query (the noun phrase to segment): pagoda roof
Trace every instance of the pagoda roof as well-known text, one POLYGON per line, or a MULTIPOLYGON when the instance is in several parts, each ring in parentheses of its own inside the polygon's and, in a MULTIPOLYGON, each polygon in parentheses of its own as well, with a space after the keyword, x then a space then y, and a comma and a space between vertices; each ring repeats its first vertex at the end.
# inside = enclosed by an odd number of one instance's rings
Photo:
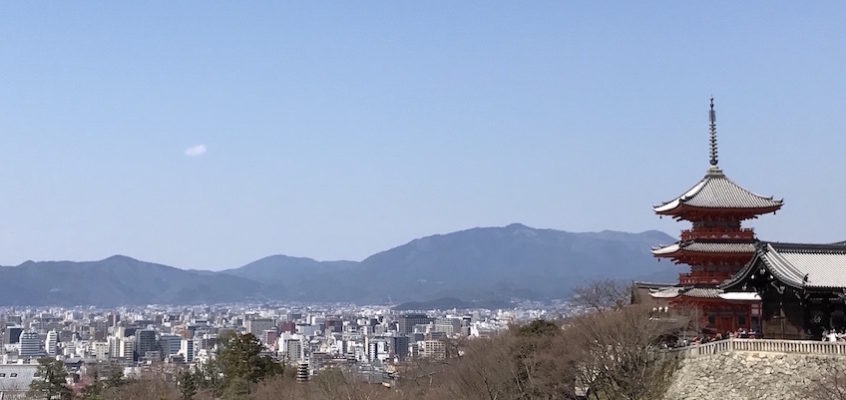
POLYGON ((719 167, 711 166, 704 178, 686 192, 675 199, 654 206, 654 211, 661 215, 676 215, 690 209, 711 209, 742 210, 759 214, 773 212, 782 207, 783 200, 756 194, 740 186, 725 176, 719 167))
POLYGON ((678 286, 674 286, 655 291, 649 294, 654 298, 661 298, 665 299, 670 298, 685 297, 703 299, 718 299, 732 301, 760 301, 760 296, 754 292, 727 292, 722 289, 716 288, 686 287, 678 286))
POLYGON ((677 255, 681 253, 755 253, 755 243, 749 243, 712 242, 703 242, 689 241, 687 242, 679 242, 669 245, 653 248, 652 251, 653 255, 662 257, 677 255))
POLYGON ((846 288, 846 243, 824 244, 804 244, 792 243, 760 242, 757 247, 755 256, 748 264, 731 279, 723 284, 722 287, 732 287, 743 281, 748 277, 763 268, 779 281, 788 286, 803 289, 841 289, 846 288))

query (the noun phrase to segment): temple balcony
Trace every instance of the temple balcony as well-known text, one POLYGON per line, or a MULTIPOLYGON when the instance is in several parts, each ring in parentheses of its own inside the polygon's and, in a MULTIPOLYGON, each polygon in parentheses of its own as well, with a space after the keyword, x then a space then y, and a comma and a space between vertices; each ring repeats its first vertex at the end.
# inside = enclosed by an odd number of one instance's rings
POLYGON ((710 228, 696 228, 692 229, 684 230, 681 233, 681 241, 688 241, 700 239, 711 240, 754 240, 755 238, 754 230, 751 228, 743 228, 736 230, 730 230, 710 228))
POLYGON ((731 277, 733 274, 726 272, 698 272, 694 273, 679 273, 679 283, 682 285, 715 285, 720 283, 731 277))

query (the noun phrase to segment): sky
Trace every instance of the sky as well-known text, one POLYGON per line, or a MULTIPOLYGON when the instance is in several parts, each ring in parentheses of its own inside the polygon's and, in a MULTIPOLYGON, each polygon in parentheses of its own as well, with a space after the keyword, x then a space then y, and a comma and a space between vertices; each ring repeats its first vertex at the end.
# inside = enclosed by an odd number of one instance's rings
POLYGON ((0 2, 0 265, 16 265, 26 260, 98 260, 117 253, 185 268, 217 269, 238 266, 271 254, 357 260, 419 237, 480 226, 502 226, 516 221, 534 227, 579 231, 660 229, 674 236, 687 225, 656 217, 650 206, 678 196, 702 178, 708 166, 708 98, 716 97, 720 165, 729 177, 749 190, 785 199, 783 210, 751 222, 761 239, 812 242, 846 241, 846 134, 846 2, 731 1, 685 2, 494 1, 228 2, 202 1, 0 2))

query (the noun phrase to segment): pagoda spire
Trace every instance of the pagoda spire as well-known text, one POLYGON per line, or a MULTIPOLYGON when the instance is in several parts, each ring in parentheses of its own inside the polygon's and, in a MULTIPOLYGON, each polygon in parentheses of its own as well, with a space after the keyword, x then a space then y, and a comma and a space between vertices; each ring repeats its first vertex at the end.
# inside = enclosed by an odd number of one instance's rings
POLYGON ((717 167, 718 163, 717 132, 716 131, 716 119, 714 105, 714 99, 712 96, 710 99, 710 110, 709 114, 710 124, 710 165, 713 167, 717 167))

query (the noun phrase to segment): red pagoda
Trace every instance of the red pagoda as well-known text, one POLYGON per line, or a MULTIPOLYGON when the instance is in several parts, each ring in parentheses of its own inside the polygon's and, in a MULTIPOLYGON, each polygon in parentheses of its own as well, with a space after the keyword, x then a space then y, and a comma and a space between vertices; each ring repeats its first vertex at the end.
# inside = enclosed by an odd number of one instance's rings
POLYGON ((690 265, 690 271, 680 274, 678 285, 651 293, 653 298, 668 300, 672 307, 684 306, 693 308, 699 315, 702 330, 718 333, 740 329, 757 330, 760 322, 760 299, 753 293, 726 293, 717 286, 741 270, 752 258, 755 253, 756 238, 753 228, 742 228, 742 222, 769 213, 774 213, 782 207, 783 201, 755 194, 738 185, 728 178, 718 166, 716 122, 713 97, 710 104, 710 165, 704 178, 679 197, 654 207, 654 212, 660 216, 671 216, 676 220, 684 220, 692 223, 692 228, 682 231, 679 242, 652 249, 655 257, 671 259, 674 263, 690 265))

